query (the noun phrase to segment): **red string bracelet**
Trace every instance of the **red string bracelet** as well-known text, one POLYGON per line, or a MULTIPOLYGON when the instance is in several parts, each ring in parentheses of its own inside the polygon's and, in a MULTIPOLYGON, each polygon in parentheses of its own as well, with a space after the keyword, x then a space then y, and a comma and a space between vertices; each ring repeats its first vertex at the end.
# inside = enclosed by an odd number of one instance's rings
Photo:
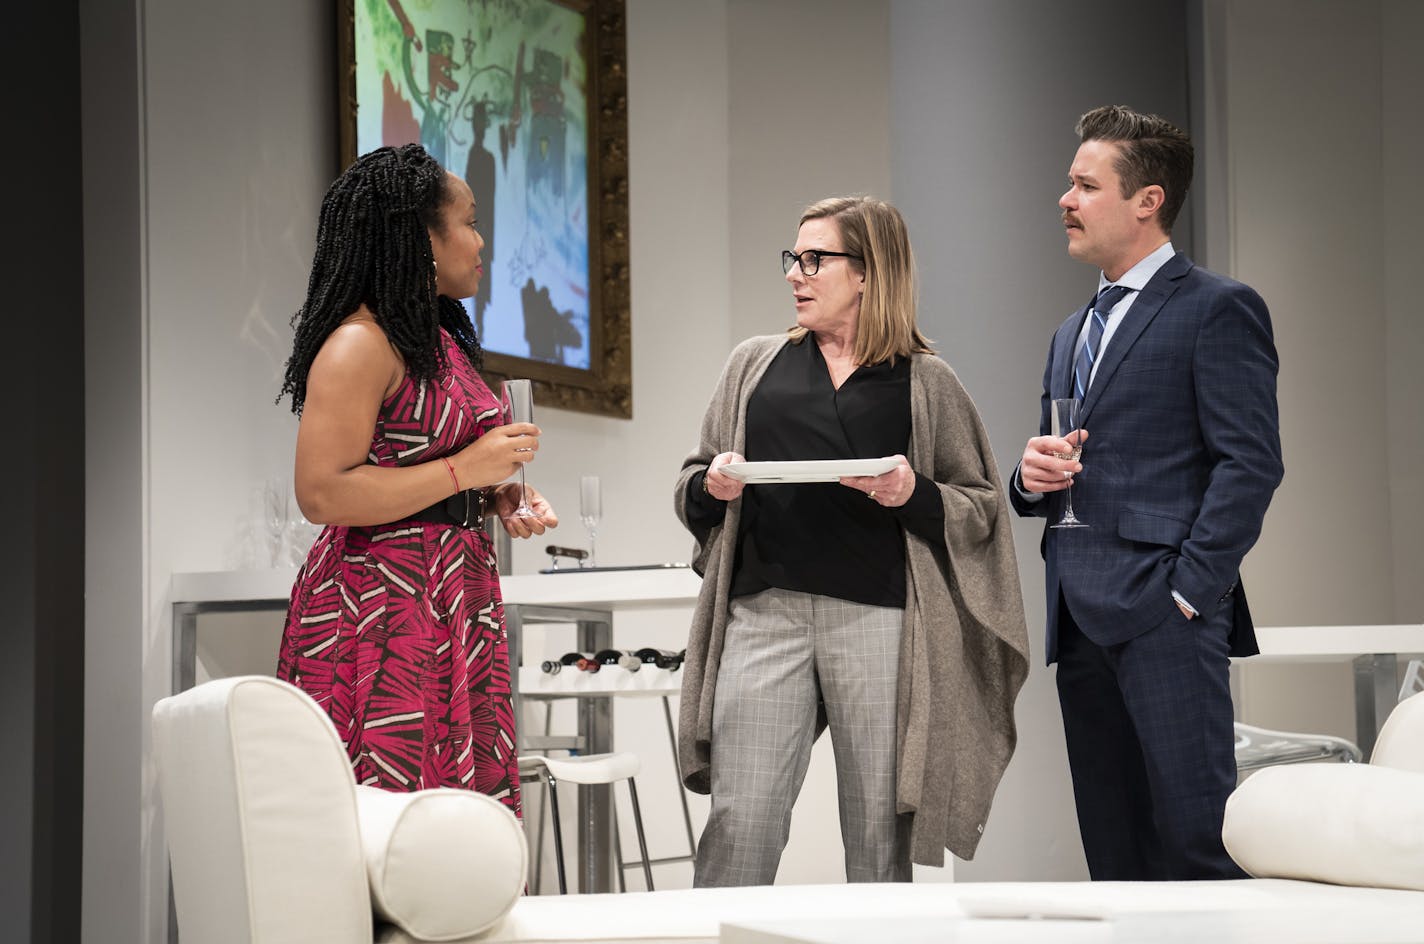
POLYGON ((454 488, 456 494, 462 491, 452 463, 447 458, 441 457, 441 461, 445 464, 454 488))

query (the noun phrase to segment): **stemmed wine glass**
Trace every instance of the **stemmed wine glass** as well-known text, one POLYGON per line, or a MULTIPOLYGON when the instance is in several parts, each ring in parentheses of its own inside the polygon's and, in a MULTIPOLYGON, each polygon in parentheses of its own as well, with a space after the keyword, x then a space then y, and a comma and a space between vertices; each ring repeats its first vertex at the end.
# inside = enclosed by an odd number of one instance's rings
POLYGON ((284 541, 289 513, 289 493, 286 478, 272 477, 265 482, 263 491, 264 507, 264 520, 267 534, 270 565, 275 567, 285 564, 284 541))
POLYGON ((601 516, 601 494, 599 477, 594 475, 583 475, 580 481, 580 514, 582 523, 588 532, 590 544, 588 566, 596 566, 596 529, 601 516))
MULTIPOLYGON (((529 379, 504 380, 501 385, 501 402, 505 423, 532 423, 532 385, 529 379)), ((525 485, 524 463, 519 464, 520 495, 519 504, 510 517, 523 518, 540 517, 529 505, 525 485)))
MULTIPOLYGON (((1066 438, 1069 433, 1078 431, 1078 415, 1079 401, 1075 398, 1051 400, 1051 434, 1057 438, 1066 438)), ((1070 476, 1070 485, 1064 490, 1065 500, 1065 508, 1061 519, 1051 528, 1085 528, 1090 526, 1077 518, 1073 511, 1071 499, 1072 480, 1070 476)), ((1061 459, 1079 460, 1082 451, 1080 434, 1072 442, 1073 448, 1071 452, 1054 454, 1061 459)))

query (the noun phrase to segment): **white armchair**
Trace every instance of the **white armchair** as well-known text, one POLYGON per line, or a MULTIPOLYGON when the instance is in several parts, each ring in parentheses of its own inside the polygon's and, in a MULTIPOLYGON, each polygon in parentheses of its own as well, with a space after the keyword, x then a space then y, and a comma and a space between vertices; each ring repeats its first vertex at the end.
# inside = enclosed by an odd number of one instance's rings
POLYGON ((183 941, 216 944, 229 942, 371 944, 376 934, 373 917, 404 929, 382 931, 382 940, 445 941, 467 938, 499 922, 522 893, 527 856, 523 831, 516 818, 496 801, 473 792, 441 789, 398 795, 356 785, 344 749, 327 715, 305 693, 276 679, 252 676, 214 681, 158 702, 153 711, 154 747, 170 855, 179 930, 183 941))

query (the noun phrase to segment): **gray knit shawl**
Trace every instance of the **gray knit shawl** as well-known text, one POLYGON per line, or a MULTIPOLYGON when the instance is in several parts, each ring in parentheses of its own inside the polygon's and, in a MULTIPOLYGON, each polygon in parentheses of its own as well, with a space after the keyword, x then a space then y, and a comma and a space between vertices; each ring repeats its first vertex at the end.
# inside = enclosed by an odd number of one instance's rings
MULTIPOLYGON (((945 847, 965 860, 973 858, 997 787, 1017 741, 1013 705, 1028 672, 1028 642, 1008 506, 987 434, 976 408, 950 367, 936 355, 912 355, 910 465, 937 484, 944 504, 946 556, 906 531, 906 592, 897 699, 897 808, 909 823, 911 861, 941 867, 945 847)), ((782 335, 748 339, 731 353, 705 415, 697 448, 685 460, 673 494, 676 513, 695 537, 693 567, 704 579, 692 618, 682 682, 679 726, 679 762, 685 785, 696 793, 710 793, 712 711, 726 623, 741 500, 730 502, 723 522, 710 529, 693 527, 686 520, 685 497, 692 477, 721 452, 744 452, 746 405, 761 376, 788 338, 782 335)))

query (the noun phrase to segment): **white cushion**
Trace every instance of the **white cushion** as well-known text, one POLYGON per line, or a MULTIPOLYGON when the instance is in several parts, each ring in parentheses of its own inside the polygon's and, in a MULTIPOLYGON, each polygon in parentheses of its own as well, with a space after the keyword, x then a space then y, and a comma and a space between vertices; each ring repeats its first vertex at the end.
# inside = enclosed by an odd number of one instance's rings
POLYGON ((520 774, 537 771, 541 767, 546 768, 559 781, 580 784, 608 784, 634 777, 640 772, 640 762, 637 754, 630 752, 618 752, 564 757, 549 757, 537 755, 524 755, 519 758, 520 774))
POLYGON ((1252 876, 1303 879, 1347 885, 1424 890, 1424 774, 1369 765, 1305 764, 1265 768, 1248 777, 1229 797, 1226 808, 1222 840, 1233 859, 1252 876))
POLYGON ((527 847, 522 827, 515 816, 493 798, 466 790, 435 789, 406 793, 393 793, 358 785, 358 810, 372 905, 377 915, 405 930, 413 938, 426 941, 448 941, 475 935, 500 921, 520 898, 526 879, 527 847))

